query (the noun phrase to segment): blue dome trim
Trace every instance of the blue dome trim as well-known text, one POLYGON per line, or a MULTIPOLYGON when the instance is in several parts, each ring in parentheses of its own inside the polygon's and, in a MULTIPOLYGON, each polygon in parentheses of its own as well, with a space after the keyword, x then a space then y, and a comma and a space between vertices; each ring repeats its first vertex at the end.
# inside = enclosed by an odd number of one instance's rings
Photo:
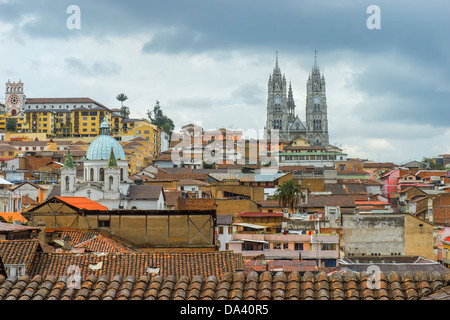
POLYGON ((90 145, 87 151, 86 156, 87 160, 107 160, 110 158, 111 148, 113 148, 114 155, 117 160, 125 160, 126 158, 125 153, 122 147, 118 141, 108 134, 109 132, 109 125, 105 122, 103 122, 100 127, 101 133, 90 145))

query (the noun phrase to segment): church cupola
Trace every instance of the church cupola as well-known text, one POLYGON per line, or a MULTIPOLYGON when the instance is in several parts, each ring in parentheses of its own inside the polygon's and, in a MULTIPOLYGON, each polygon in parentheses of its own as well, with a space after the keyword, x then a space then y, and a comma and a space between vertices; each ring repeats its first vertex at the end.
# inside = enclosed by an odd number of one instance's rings
POLYGON ((69 149, 66 155, 66 157, 62 168, 61 169, 61 195, 64 196, 73 196, 73 195, 76 190, 76 169, 73 163, 72 154, 71 156, 70 149, 69 149))

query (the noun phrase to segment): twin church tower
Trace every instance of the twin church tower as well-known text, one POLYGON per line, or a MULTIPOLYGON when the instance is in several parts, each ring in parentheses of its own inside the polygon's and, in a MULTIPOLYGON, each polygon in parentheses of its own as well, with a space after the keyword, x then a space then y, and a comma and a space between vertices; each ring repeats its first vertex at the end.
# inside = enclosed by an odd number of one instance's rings
POLYGON ((307 139, 312 146, 325 146, 329 145, 327 110, 327 106, 325 90, 325 80, 323 75, 321 75, 317 62, 317 52, 316 50, 313 68, 307 80, 306 101, 306 123, 301 121, 295 111, 296 106, 294 100, 291 83, 287 86, 286 78, 281 72, 278 62, 278 56, 277 54, 275 66, 272 73, 269 78, 268 87, 267 114, 267 119, 265 129, 269 136, 271 131, 275 129, 279 130, 279 141, 292 141, 298 139, 307 139))

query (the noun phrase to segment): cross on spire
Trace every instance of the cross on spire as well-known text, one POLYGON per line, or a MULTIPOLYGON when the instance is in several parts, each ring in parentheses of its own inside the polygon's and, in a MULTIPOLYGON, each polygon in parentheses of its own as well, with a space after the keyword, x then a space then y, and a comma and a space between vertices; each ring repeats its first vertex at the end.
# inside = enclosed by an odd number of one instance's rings
POLYGON ((313 52, 315 53, 314 64, 314 69, 318 69, 317 56, 317 49, 313 52))

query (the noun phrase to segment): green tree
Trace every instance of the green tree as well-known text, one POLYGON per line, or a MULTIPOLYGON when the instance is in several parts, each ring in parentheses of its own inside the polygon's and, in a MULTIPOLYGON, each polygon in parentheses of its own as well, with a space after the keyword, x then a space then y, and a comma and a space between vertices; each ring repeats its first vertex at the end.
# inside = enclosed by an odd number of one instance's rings
POLYGON ((440 164, 438 164, 431 158, 423 157, 422 161, 421 162, 421 168, 427 169, 438 170, 444 170, 445 168, 445 166, 440 164))
POLYGON ((121 107, 123 107, 123 102, 127 100, 128 98, 124 93, 120 93, 120 94, 116 96, 116 99, 121 102, 121 107))
POLYGON ((287 208, 290 208, 292 214, 295 214, 295 208, 300 202, 304 198, 304 194, 301 190, 301 186, 295 181, 291 179, 278 186, 274 194, 274 199, 279 201, 279 204, 287 208))
POLYGON ((9 131, 15 131, 17 126, 17 119, 15 118, 7 118, 6 125, 6 130, 9 131))
POLYGON ((120 113, 123 118, 128 119, 129 117, 130 111, 128 107, 126 106, 122 106, 120 110, 120 113))
POLYGON ((170 137, 175 127, 173 121, 163 113, 162 109, 161 109, 159 101, 156 101, 156 105, 154 106, 153 111, 148 110, 147 113, 148 117, 152 124, 153 124, 161 128, 162 128, 170 137))

